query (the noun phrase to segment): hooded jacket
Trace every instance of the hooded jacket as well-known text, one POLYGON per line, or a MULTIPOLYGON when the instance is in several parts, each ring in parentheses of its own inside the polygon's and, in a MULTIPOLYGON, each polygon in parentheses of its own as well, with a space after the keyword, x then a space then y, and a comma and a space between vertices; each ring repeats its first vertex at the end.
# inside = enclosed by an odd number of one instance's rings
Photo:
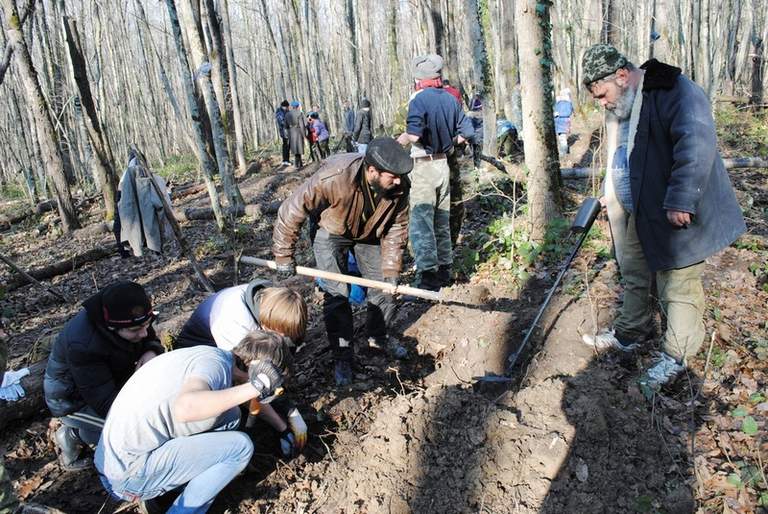
POLYGON ((200 345, 216 346, 229 351, 236 347, 249 332, 262 329, 259 319, 260 291, 271 286, 271 282, 257 278, 249 283, 224 289, 210 296, 197 307, 190 318, 183 327, 174 344, 174 348, 181 348, 200 345))
MULTIPOLYGON (((657 271, 683 268, 700 262, 732 243, 747 229, 728 175, 717 149, 717 140, 710 102, 702 89, 682 74, 679 68, 652 59, 640 67, 645 71, 641 87, 642 94, 637 95, 630 119, 630 140, 629 155, 630 185, 637 233, 650 271, 657 271), (685 229, 674 227, 666 218, 667 209, 692 213, 692 223, 685 229)), ((620 265, 621 240, 625 231, 627 216, 618 205, 608 177, 606 184, 609 218, 620 265)), ((609 144, 609 163, 616 145, 615 141, 609 144)), ((617 130, 609 125, 609 135, 617 130)))
POLYGON ((102 296, 101 291, 84 302, 82 310, 65 325, 55 341, 49 356, 44 378, 44 391, 46 403, 53 415, 59 417, 76 412, 87 405, 104 418, 120 389, 135 371, 136 363, 143 353, 151 350, 160 355, 164 350, 151 326, 148 330, 148 336, 139 343, 132 343, 121 338, 104 324, 102 296))
POLYGON ((319 169, 281 204, 273 232, 273 253, 277 263, 291 262, 303 221, 312 214, 319 217, 319 225, 332 234, 346 237, 354 241, 367 242, 378 240, 381 245, 382 273, 385 278, 397 277, 401 271, 403 251, 407 242, 408 230, 408 202, 410 183, 406 176, 402 177, 400 188, 392 197, 382 197, 370 218, 363 220, 364 201, 361 180, 365 165, 363 156, 356 153, 334 155, 323 161, 319 169))

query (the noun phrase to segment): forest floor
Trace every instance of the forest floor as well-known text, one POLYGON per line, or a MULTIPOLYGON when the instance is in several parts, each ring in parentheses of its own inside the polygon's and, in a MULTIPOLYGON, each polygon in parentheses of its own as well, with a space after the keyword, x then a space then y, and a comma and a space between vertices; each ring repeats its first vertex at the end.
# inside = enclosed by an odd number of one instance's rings
MULTIPOLYGON (((402 300, 393 331, 410 350, 410 359, 398 361, 360 349, 352 387, 336 389, 321 317, 320 301, 311 281, 298 277, 290 282, 312 301, 308 341, 299 348, 289 393, 310 425, 310 437, 305 453, 287 463, 278 457, 276 437, 267 429, 257 430, 253 469, 223 490, 211 512, 332 513, 567 513, 614 513, 765 512, 768 500, 766 423, 768 419, 768 329, 766 325, 768 265, 768 189, 766 170, 732 170, 732 178, 748 221, 749 235, 706 262, 707 340, 686 374, 649 404, 637 390, 636 379, 650 359, 655 341, 628 363, 611 354, 598 355, 580 342, 582 333, 610 324, 621 294, 615 263, 609 258, 606 221, 602 219, 557 292, 510 387, 473 385, 472 376, 503 372, 506 356, 519 345, 570 245, 558 238, 524 270, 518 260, 529 248, 515 230, 505 230, 521 190, 492 170, 476 175, 467 168, 468 214, 455 255, 460 281, 446 293, 454 301, 441 304, 402 300)), ((133 279, 148 287, 160 312, 159 329, 172 334, 206 295, 193 279, 187 260, 176 258, 175 246, 168 255, 120 259, 116 254, 49 281, 76 301, 68 305, 28 285, 3 294, 1 306, 10 336, 13 369, 40 359, 58 330, 92 292, 117 279, 133 279)), ((50 437, 50 417, 43 410, 35 418, 10 425, 0 436, 6 465, 21 499, 55 506, 68 513, 97 513, 107 500, 94 471, 65 472, 58 466, 50 437)), ((233 265, 233 254, 269 257, 273 214, 258 218, 239 218, 233 238, 219 235, 212 221, 188 221, 182 226, 206 272, 220 288, 270 274, 258 269, 233 265)), ((111 234, 57 237, 48 214, 2 234, 0 252, 29 269, 74 255, 84 249, 114 245, 111 234)), ((260 173, 241 178, 240 187, 247 204, 283 199, 308 175, 306 170, 284 174, 265 162, 260 173)), ((576 123, 571 159, 563 165, 590 164, 590 136, 597 123, 576 123)), ((576 180, 564 183, 568 218, 596 185, 576 180)), ((207 198, 203 192, 181 199, 174 207, 205 206, 207 198)), ((299 247, 299 263, 313 264, 305 237, 299 247)), ((737 147, 724 147, 723 155, 741 155, 737 147)), ((356 309, 356 325, 362 325, 364 311, 356 309)), ((87 221, 97 223, 99 213, 93 209, 87 221)), ((119 512, 135 512, 135 506, 122 505, 119 512)), ((2 269, 0 278, 5 284, 10 273, 2 269)))

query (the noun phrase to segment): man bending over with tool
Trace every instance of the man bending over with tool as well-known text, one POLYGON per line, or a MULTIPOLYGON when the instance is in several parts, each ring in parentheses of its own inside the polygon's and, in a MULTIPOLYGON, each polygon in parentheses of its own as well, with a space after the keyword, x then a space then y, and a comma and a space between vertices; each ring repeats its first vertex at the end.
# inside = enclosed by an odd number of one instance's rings
MULTIPOLYGON (((407 240, 409 182, 406 176, 413 168, 413 161, 405 150, 393 139, 382 137, 371 141, 364 155, 353 153, 334 155, 322 162, 317 172, 281 204, 273 234, 273 251, 279 275, 284 278, 295 274, 294 250, 303 221, 311 215, 319 218, 319 227, 312 242, 318 269, 336 273, 347 273, 347 252, 354 251, 362 277, 396 284, 402 265, 402 256, 407 240)), ((353 318, 346 284, 324 279, 324 297, 323 314, 329 341, 334 352, 336 385, 343 386, 351 383, 353 351, 351 344, 353 336, 353 318)), ((387 331, 395 312, 394 300, 390 294, 371 289, 368 294, 366 329, 370 346, 388 348, 398 357, 405 356, 405 349, 389 337, 387 331)))
MULTIPOLYGON (((135 373, 117 396, 107 417, 94 460, 103 485, 112 495, 127 501, 141 500, 149 513, 157 509, 151 500, 177 488, 185 487, 167 513, 205 513, 218 493, 246 467, 253 452, 253 444, 247 434, 235 431, 240 421, 239 405, 255 399, 266 405, 282 391, 283 377, 291 361, 286 339, 272 332, 253 332, 231 352, 208 346, 199 346, 173 351, 152 360, 135 373)), ((280 432, 288 428, 280 418, 264 419, 280 432)))

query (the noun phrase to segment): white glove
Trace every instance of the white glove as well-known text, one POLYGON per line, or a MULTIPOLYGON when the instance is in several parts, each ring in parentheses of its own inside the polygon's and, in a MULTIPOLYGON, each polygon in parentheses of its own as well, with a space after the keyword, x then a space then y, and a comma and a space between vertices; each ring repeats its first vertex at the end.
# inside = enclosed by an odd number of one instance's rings
POLYGON ((298 450, 300 450, 305 446, 307 439, 307 426, 297 408, 294 408, 289 411, 287 422, 295 438, 295 445, 298 450))

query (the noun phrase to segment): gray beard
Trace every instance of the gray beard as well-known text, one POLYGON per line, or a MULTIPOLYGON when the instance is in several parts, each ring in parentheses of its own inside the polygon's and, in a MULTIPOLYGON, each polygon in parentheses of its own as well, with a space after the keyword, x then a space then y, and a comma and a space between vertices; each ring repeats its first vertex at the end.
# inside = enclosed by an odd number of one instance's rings
POLYGON ((636 93, 636 88, 628 87, 622 93, 617 102, 616 106, 611 111, 618 119, 625 120, 630 117, 636 93))

